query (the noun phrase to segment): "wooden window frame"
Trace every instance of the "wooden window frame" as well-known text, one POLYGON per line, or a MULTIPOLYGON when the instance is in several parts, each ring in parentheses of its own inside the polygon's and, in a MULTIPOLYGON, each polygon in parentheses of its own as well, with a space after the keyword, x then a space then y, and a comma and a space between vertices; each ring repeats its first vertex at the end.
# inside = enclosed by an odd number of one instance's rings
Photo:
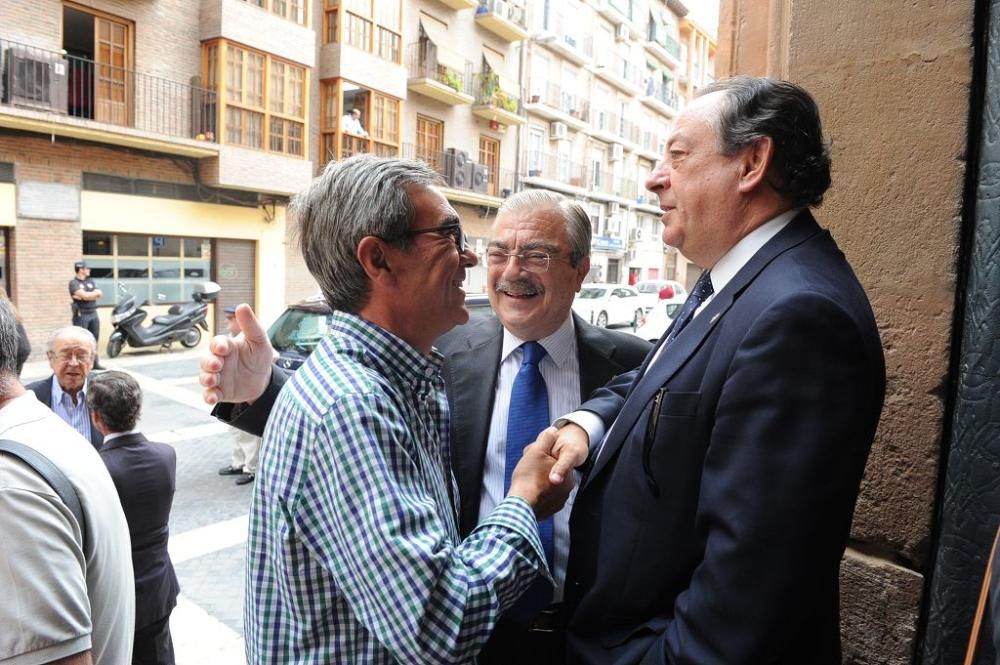
POLYGON ((499 196, 499 178, 500 160, 501 142, 499 138, 486 135, 480 133, 479 142, 479 163, 485 165, 488 170, 488 182, 487 193, 491 196, 499 196), (494 159, 489 160, 489 151, 484 151, 484 144, 495 146, 494 159))
POLYGON ((402 0, 368 0, 362 3, 353 4, 340 0, 324 0, 322 35, 323 43, 338 43, 348 45, 371 54, 379 58, 398 65, 402 65, 402 0), (382 22, 383 13, 379 11, 386 2, 393 2, 396 9, 393 26, 382 22), (361 4, 366 5, 367 9, 361 10, 361 4))
POLYGON ((225 39, 216 39, 203 43, 203 75, 207 87, 215 86, 217 101, 216 123, 220 142, 227 144, 299 158, 308 159, 308 67, 225 39), (262 58, 260 104, 247 103, 247 95, 256 91, 245 82, 248 63, 253 61, 245 55, 262 58), (233 73, 229 63, 231 50, 244 53, 240 71, 239 100, 230 99, 230 78, 233 73), (246 139, 249 126, 249 112, 261 116, 260 146, 250 144, 246 139), (230 108, 240 111, 240 140, 231 141, 228 112, 230 108), (283 75, 274 79, 272 68, 281 65, 283 75), (272 148, 272 136, 280 136, 280 148, 272 148), (278 94, 274 89, 279 83, 283 89, 278 94), (277 98, 280 93, 280 104, 277 98))
POLYGON ((247 4, 263 10, 273 15, 295 24, 305 27, 309 27, 309 0, 242 0, 247 4), (295 13, 294 9, 298 5, 299 11, 295 13), (282 6, 285 8, 279 11, 278 6, 282 6))
POLYGON ((363 108, 366 112, 365 128, 369 135, 365 137, 341 132, 340 120, 345 108, 343 101, 343 83, 345 79, 324 79, 320 83, 320 155, 318 160, 320 169, 330 161, 335 161, 354 154, 370 153, 382 156, 399 156, 401 147, 402 100, 378 92, 348 81, 364 93, 363 103, 357 104, 358 108, 363 108), (332 117, 328 112, 328 106, 332 111, 332 117))
POLYGON ((415 155, 416 159, 422 160, 443 176, 444 172, 443 154, 444 150, 444 121, 436 118, 418 113, 416 119, 416 132, 415 155), (426 130, 432 127, 437 129, 436 135, 426 130))

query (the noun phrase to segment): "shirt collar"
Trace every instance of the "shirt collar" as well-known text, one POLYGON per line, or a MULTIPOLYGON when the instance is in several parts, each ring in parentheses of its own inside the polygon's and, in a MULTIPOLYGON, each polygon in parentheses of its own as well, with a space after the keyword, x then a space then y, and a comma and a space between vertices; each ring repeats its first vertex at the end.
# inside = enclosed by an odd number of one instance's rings
MULTIPOLYGON (((56 376, 53 374, 51 381, 52 383, 52 387, 53 403, 62 403, 63 396, 67 394, 61 387, 56 376)), ((86 399, 87 379, 85 379, 84 384, 78 392, 78 396, 76 402, 77 407, 81 402, 85 403, 86 399)))
POLYGON ((120 432, 110 433, 104 436, 104 443, 105 445, 109 442, 117 438, 118 438, 134 434, 139 430, 132 429, 134 430, 124 431, 126 432, 120 432))
POLYGON ((424 355, 393 333, 357 315, 334 310, 331 320, 331 331, 357 343, 366 351, 374 368, 382 374, 398 376, 401 380, 412 383, 425 383, 438 377, 444 360, 443 355, 434 348, 429 355, 424 355))
POLYGON ((780 231, 802 210, 795 208, 782 213, 760 226, 744 237, 716 262, 710 271, 713 290, 717 295, 739 271, 766 243, 780 231))
MULTIPOLYGON (((563 367, 564 363, 570 360, 575 350, 575 327, 572 315, 568 315, 565 321, 554 333, 536 341, 544 347, 547 354, 558 367, 563 367)), ((501 363, 505 361, 513 352, 528 340, 523 340, 505 328, 501 356, 501 363)))

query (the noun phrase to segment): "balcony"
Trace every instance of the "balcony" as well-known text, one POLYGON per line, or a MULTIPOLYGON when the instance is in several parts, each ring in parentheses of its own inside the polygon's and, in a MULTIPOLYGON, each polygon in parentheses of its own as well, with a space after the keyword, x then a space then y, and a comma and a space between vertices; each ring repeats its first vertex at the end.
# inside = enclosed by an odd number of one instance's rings
POLYGON ((444 65, 439 62, 433 44, 417 42, 410 44, 407 48, 408 77, 407 86, 409 90, 424 95, 451 106, 470 104, 475 100, 472 90, 471 63, 466 62, 462 71, 444 65))
POLYGON ((642 133, 642 139, 639 147, 638 154, 643 157, 656 161, 660 160, 664 156, 665 144, 664 140, 654 133, 650 131, 646 131, 642 133))
POLYGON ((501 89, 498 76, 491 72, 484 72, 475 76, 476 82, 476 89, 475 102, 472 108, 473 114, 486 120, 497 122, 505 126, 520 125, 525 122, 524 112, 520 100, 516 96, 501 89))
POLYGON ((561 14, 553 17, 547 15, 542 32, 535 37, 535 41, 560 55, 564 58, 578 65, 584 65, 590 63, 593 57, 593 37, 589 35, 581 35, 579 31, 571 28, 576 20, 561 14))
POLYGON ((529 102, 525 104, 525 110, 553 121, 560 121, 578 130, 583 130, 587 128, 588 113, 589 103, 568 92, 566 87, 555 83, 547 83, 544 87, 544 93, 537 91, 529 97, 529 102))
POLYGON ((611 54, 610 57, 605 58, 603 63, 594 66, 589 68, 599 77, 615 86, 624 92, 634 96, 642 93, 642 76, 639 68, 630 61, 617 54, 611 54))
POLYGON ((572 162, 568 157, 541 152, 527 151, 523 157, 522 184, 548 189, 571 195, 581 196, 586 194, 587 180, 587 170, 585 166, 572 162))
POLYGON ((681 56, 681 51, 679 43, 674 37, 667 33, 664 26, 650 22, 647 32, 646 39, 643 45, 646 51, 674 70, 678 70, 682 67, 681 56))
POLYGON ((432 167, 441 177, 445 184, 439 188, 448 200, 496 208, 514 189, 514 172, 508 169, 499 169, 499 173, 495 173, 484 165, 472 162, 464 152, 464 167, 456 163, 456 150, 436 151, 423 146, 405 142, 402 147, 403 158, 420 160, 432 167))
POLYGON ((22 130, 191 157, 210 157, 218 154, 215 93, 206 89, 81 58, 1 39, 0 46, 4 67, 3 97, 0 101, 0 126, 22 130))
POLYGON ((620 120, 617 114, 602 110, 597 110, 592 113, 592 122, 587 133, 593 137, 608 143, 612 143, 619 142, 620 138, 619 132, 620 128, 620 120))
POLYGON ((592 171, 589 186, 588 197, 597 200, 616 202, 631 206, 637 202, 638 188, 635 181, 628 180, 609 171, 592 171))
POLYGON ((479 4, 477 0, 437 0, 442 4, 456 10, 459 10, 475 8, 479 4))
POLYGON ((662 81, 656 82, 651 77, 647 79, 645 91, 640 101, 651 108, 670 118, 675 118, 679 111, 679 98, 675 90, 662 81))
POLYGON ((480 0, 475 19, 476 23, 510 43, 526 39, 529 35, 525 8, 514 4, 509 0, 480 0))

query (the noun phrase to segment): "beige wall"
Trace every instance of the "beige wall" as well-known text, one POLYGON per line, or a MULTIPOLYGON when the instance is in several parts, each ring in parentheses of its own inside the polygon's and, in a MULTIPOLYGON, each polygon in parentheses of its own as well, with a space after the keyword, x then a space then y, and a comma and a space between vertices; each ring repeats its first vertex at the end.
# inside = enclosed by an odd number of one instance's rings
POLYGON ((927 562, 944 408, 944 392, 950 351, 969 96, 973 3, 848 0, 722 0, 717 74, 746 73, 786 78, 804 85, 818 98, 833 153, 833 186, 817 217, 830 230, 854 266, 873 303, 886 352, 888 388, 882 420, 866 473, 852 531, 857 543, 848 553, 843 567, 845 661, 863 663, 909 663, 927 562))

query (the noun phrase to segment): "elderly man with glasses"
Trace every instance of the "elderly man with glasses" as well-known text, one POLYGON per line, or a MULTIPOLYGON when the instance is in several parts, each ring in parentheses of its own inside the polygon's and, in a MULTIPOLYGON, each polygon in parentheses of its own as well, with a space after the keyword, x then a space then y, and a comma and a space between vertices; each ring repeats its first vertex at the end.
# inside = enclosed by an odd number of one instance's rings
MULTIPOLYGON (((590 218, 579 204, 551 191, 523 191, 507 199, 499 210, 486 256, 490 297, 496 316, 460 325, 434 342, 445 356, 444 374, 451 413, 451 462, 458 483, 460 535, 468 536, 481 524, 488 524, 493 510, 504 501, 512 470, 523 450, 559 413, 577 408, 584 397, 616 375, 639 366, 650 346, 633 335, 594 327, 571 313, 573 299, 589 270, 591 238, 590 218)), ((564 645, 562 595, 569 544, 568 506, 538 525, 554 584, 539 583, 499 620, 495 632, 478 659, 480 663, 561 663, 564 645)), ((279 369, 271 369, 269 343, 260 325, 245 306, 238 310, 246 337, 236 340, 219 337, 212 341, 212 354, 201 362, 206 401, 253 401, 252 405, 219 404, 215 415, 246 431, 261 432, 278 390, 288 377, 279 369)), ((407 233, 409 237, 428 232, 447 235, 465 252, 464 236, 457 221, 407 233)))
POLYGON ((47 342, 47 358, 54 373, 49 377, 29 384, 25 387, 34 393, 39 401, 49 407, 94 446, 98 451, 102 447, 104 437, 92 424, 86 397, 88 376, 94 367, 97 356, 97 342, 89 330, 76 326, 69 326, 52 331, 47 342))

